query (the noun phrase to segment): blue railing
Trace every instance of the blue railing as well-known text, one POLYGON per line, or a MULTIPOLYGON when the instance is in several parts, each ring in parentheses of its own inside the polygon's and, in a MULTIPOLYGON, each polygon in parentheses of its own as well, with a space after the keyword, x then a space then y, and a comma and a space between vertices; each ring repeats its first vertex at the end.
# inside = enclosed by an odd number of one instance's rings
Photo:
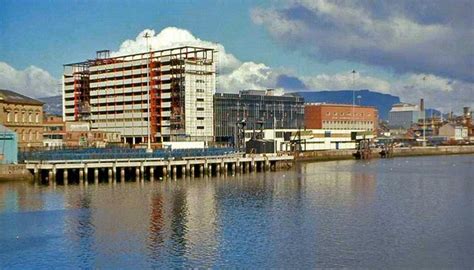
POLYGON ((144 159, 157 158, 168 159, 175 158, 175 159, 191 157, 220 156, 234 154, 237 152, 232 148, 216 148, 194 149, 187 149, 165 150, 163 149, 155 150, 151 153, 147 153, 145 149, 112 148, 86 148, 82 149, 69 149, 47 150, 37 151, 19 152, 19 161, 23 162, 27 160, 32 161, 61 160, 74 160, 119 159, 144 159))

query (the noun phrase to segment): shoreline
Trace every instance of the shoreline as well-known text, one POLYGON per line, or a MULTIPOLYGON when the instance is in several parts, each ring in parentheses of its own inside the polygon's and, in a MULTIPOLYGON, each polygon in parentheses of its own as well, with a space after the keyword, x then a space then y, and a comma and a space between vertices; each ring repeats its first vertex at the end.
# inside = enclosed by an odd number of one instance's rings
MULTIPOLYGON (((474 145, 464 145, 462 146, 448 146, 426 147, 395 148, 394 147, 393 158, 400 157, 427 156, 440 156, 447 155, 470 154, 474 154, 474 145)), ((357 150, 353 149, 348 150, 329 150, 306 152, 302 152, 299 156, 295 156, 295 162, 318 162, 354 159, 352 154, 357 150)), ((379 154, 380 149, 372 149, 372 159, 377 159, 381 158, 379 154)))

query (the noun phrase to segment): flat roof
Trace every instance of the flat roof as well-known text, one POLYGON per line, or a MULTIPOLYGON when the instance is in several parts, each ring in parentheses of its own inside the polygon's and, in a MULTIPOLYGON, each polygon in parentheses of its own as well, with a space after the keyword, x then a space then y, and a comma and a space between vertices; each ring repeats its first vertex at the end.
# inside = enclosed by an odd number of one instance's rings
POLYGON ((348 107, 353 108, 351 107, 358 108, 365 108, 378 109, 374 106, 365 106, 348 104, 344 104, 328 103, 305 103, 305 106, 315 106, 332 107, 348 107))

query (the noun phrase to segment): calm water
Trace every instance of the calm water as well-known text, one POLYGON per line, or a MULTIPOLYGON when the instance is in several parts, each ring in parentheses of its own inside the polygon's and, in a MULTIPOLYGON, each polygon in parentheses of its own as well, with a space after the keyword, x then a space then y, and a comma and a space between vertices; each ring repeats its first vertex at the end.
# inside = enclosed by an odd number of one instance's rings
POLYGON ((447 268, 474 268, 474 156, 462 156, 403 158, 365 162, 361 161, 344 161, 304 164, 292 170, 231 177, 170 181, 140 184, 134 183, 82 187, 78 186, 39 187, 23 183, 0 183, 0 268, 142 268, 221 267, 236 266, 250 268, 372 267, 447 268))

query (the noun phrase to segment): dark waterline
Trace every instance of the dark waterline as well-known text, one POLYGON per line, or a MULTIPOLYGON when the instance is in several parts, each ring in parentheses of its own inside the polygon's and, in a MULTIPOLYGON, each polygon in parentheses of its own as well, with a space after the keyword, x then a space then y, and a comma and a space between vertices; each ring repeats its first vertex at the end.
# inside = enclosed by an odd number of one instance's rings
POLYGON ((169 181, 142 184, 133 182, 124 184, 57 187, 37 186, 25 183, 0 183, 0 268, 149 268, 216 267, 235 266, 248 268, 381 267, 474 268, 474 155, 464 155, 361 161, 341 161, 302 164, 292 170, 245 175, 232 177, 169 181))

